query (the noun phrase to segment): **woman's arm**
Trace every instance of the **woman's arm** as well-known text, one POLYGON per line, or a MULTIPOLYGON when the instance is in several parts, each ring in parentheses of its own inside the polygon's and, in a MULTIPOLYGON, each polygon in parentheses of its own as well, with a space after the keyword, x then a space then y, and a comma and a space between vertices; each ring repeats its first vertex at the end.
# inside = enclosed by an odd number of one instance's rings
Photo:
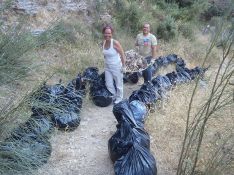
POLYGON ((116 40, 114 40, 114 47, 120 55, 123 68, 125 65, 125 63, 126 59, 124 51, 120 43, 116 40))

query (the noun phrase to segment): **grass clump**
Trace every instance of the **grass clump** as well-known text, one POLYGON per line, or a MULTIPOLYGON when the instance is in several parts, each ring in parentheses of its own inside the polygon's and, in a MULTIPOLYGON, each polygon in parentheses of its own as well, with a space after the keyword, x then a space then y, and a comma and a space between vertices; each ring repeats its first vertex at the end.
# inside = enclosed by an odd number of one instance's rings
POLYGON ((138 33, 140 26, 141 28, 142 22, 142 14, 144 13, 137 3, 135 2, 130 2, 123 10, 122 8, 122 13, 118 13, 117 17, 116 15, 118 22, 119 20, 119 25, 125 28, 127 32, 136 35, 138 33))
MULTIPOLYGON (((232 51, 233 45, 233 38, 227 38, 226 43, 222 48, 222 57, 214 72, 213 78, 211 80, 211 86, 206 98, 199 108, 194 108, 194 103, 197 96, 197 91, 199 83, 197 81, 194 88, 188 108, 186 123, 186 127, 183 144, 178 166, 177 173, 179 175, 187 174, 192 175, 198 172, 205 173, 200 167, 199 164, 202 158, 201 152, 206 149, 202 146, 206 140, 204 139, 208 129, 208 125, 211 120, 215 115, 221 111, 225 111, 225 107, 226 108, 233 106, 233 93, 229 84, 234 72, 233 67, 233 55, 232 51)), ((222 21, 217 27, 218 29, 208 49, 202 64, 203 67, 207 63, 208 57, 212 50, 216 45, 219 37, 224 29, 222 21)), ((223 167, 224 162, 220 161, 216 166, 223 167)), ((211 166, 213 160, 207 160, 207 162, 211 162, 211 166)), ((233 172, 233 167, 228 171, 233 172)), ((210 170, 209 166, 206 168, 210 170)), ((213 122, 217 123, 217 121, 213 121, 213 122)))
POLYGON ((171 16, 167 16, 162 23, 160 23, 157 29, 157 36, 161 39, 163 39, 167 41, 172 40, 174 37, 175 39, 176 33, 177 35, 177 30, 175 21, 171 16))
POLYGON ((183 23, 179 25, 178 28, 178 32, 182 34, 183 37, 184 35, 184 38, 192 40, 194 39, 194 30, 192 29, 192 25, 188 23, 183 23))

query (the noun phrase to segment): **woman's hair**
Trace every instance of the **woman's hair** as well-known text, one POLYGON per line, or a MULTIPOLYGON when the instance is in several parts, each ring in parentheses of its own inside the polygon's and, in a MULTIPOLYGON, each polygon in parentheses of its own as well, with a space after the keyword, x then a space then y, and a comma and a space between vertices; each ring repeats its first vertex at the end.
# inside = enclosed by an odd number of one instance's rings
POLYGON ((104 34, 106 29, 110 29, 113 35, 114 30, 113 30, 112 26, 108 25, 107 25, 103 27, 102 32, 104 34))

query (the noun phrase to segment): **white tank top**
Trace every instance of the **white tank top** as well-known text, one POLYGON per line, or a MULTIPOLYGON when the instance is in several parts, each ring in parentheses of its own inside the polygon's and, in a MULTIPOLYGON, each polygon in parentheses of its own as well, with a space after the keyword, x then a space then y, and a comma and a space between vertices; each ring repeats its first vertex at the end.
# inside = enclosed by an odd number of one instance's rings
POLYGON ((108 66, 119 66, 117 67, 121 66, 121 61, 120 56, 116 49, 113 46, 113 39, 111 39, 110 48, 106 49, 104 47, 105 43, 104 41, 103 48, 103 52, 105 61, 105 65, 108 66))

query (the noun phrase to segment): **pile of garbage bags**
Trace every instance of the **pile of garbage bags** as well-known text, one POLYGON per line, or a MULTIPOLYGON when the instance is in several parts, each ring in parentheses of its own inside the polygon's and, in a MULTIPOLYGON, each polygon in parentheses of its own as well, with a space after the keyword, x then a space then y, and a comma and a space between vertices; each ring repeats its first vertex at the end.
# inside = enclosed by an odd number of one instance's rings
POLYGON ((82 83, 80 74, 77 77, 67 84, 67 86, 64 86, 60 83, 50 86, 45 84, 36 92, 30 97, 32 99, 30 101, 32 113, 30 118, 26 121, 18 126, 17 128, 13 129, 9 136, 2 142, 0 144, 0 160, 5 166, 1 168, 0 175, 3 170, 5 173, 12 174, 16 174, 20 172, 30 171, 39 167, 47 162, 51 154, 52 149, 49 140, 48 140, 56 127, 61 130, 66 131, 72 131, 78 127, 80 123, 80 111, 82 107, 82 99, 85 94, 85 85, 82 83))
MULTIPOLYGON (((177 82, 182 81, 181 83, 186 81, 193 80, 197 75, 201 75, 202 72, 204 72, 204 70, 198 67, 195 68, 190 70, 184 66, 186 66, 186 65, 183 59, 179 57, 175 54, 170 54, 166 56, 161 56, 157 58, 154 62, 149 65, 153 67, 149 70, 152 71, 152 75, 153 75, 162 67, 164 67, 170 64, 175 64, 176 66, 176 72, 171 73, 169 76, 171 76, 171 78, 173 78, 173 74, 177 74, 178 75, 176 76, 181 78, 177 78, 177 82)), ((125 84, 127 82, 134 84, 137 83, 139 79, 142 75, 142 70, 137 71, 139 72, 134 72, 132 73, 128 72, 124 74, 124 80, 125 84)))
POLYGON ((50 117, 53 123, 58 129, 67 131, 71 131, 75 129, 79 126, 80 122, 80 111, 82 107, 82 99, 85 94, 85 86, 81 81, 81 76, 79 75, 74 79, 68 83, 66 87, 61 84, 61 83, 49 86, 47 85, 43 85, 43 86, 38 92, 34 94, 31 101, 32 101, 32 110, 34 114, 51 116, 50 117))
POLYGON ((90 97, 95 105, 100 107, 104 107, 108 106, 112 103, 112 99, 113 95, 106 87, 105 82, 105 74, 103 73, 99 75, 98 72, 99 71, 98 68, 94 67, 90 67, 84 70, 82 77, 84 81, 85 79, 87 83, 88 81, 90 86, 89 91, 90 97))
POLYGON ((174 71, 165 75, 160 75, 154 78, 153 78, 151 82, 144 83, 139 90, 133 91, 128 100, 124 100, 117 104, 113 108, 113 112, 118 123, 117 126, 117 130, 114 135, 110 138, 108 142, 108 146, 109 154, 111 159, 114 163, 114 169, 116 175, 133 175, 137 174, 146 175, 157 175, 157 168, 155 159, 150 152, 150 139, 149 134, 145 131, 144 126, 144 120, 151 105, 156 103, 156 101, 160 100, 166 97, 166 93, 170 90, 176 85, 189 82, 199 76, 203 76, 207 68, 202 68, 196 67, 192 69, 185 68, 186 65, 183 59, 180 58, 175 55, 169 55, 166 57, 160 57, 153 63, 155 73, 160 67, 165 66, 171 63, 176 63, 176 71, 174 71))
POLYGON ((113 106, 113 112, 118 122, 117 126, 117 130, 114 135, 110 138, 108 142, 108 146, 109 154, 111 159, 114 163, 114 170, 116 175, 133 175, 137 174, 146 175, 157 175, 157 170, 156 161, 154 157, 150 151, 150 138, 148 132, 144 128, 144 119, 147 114, 147 109, 144 103, 137 100, 131 101, 125 100, 113 106))
MULTIPOLYGON (((0 161, 6 163, 5 167, 10 174, 14 174, 19 171, 25 171, 32 167, 36 168, 47 162, 51 154, 52 148, 48 140, 56 126, 59 130, 66 131, 73 131, 80 125, 80 113, 82 106, 83 98, 86 94, 87 85, 89 85, 89 94, 94 104, 101 107, 105 107, 111 104, 113 95, 108 91, 105 85, 105 73, 99 74, 98 68, 94 67, 90 67, 84 70, 83 74, 78 74, 76 78, 72 80, 65 86, 60 83, 53 85, 48 85, 44 84, 40 89, 31 96, 31 108, 32 114, 30 118, 13 130, 9 136, 4 141, 0 143, 0 161)), ((172 63, 176 63, 176 71, 163 75, 156 76, 151 82, 144 83, 139 90, 133 91, 128 100, 124 100, 113 106, 113 112, 118 122, 117 126, 117 130, 113 136, 108 140, 108 148, 111 159, 114 163, 115 175, 133 175, 137 174, 146 175, 157 175, 157 170, 156 161, 150 151, 150 139, 149 135, 144 128, 144 121, 150 106, 166 96, 166 91, 170 90, 173 86, 193 80, 198 76, 202 76, 207 69, 196 67, 192 69, 188 69, 183 59, 175 55, 169 55, 165 57, 159 57, 153 64, 155 73, 161 67, 172 63)), ((140 75, 139 71, 124 77, 124 81, 135 83, 139 80, 140 75)))

